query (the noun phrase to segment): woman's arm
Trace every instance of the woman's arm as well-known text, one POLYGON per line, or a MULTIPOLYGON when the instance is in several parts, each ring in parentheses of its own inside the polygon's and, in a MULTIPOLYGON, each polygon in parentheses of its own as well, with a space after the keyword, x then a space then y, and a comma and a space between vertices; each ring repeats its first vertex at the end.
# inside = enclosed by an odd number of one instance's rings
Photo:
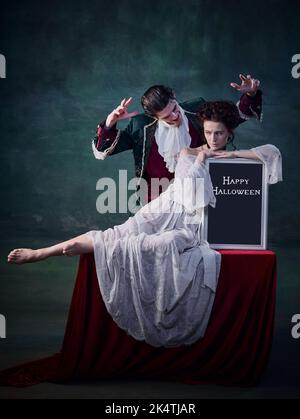
POLYGON ((215 157, 218 158, 243 158, 259 160, 261 159, 251 150, 236 150, 234 151, 216 151, 215 154, 216 154, 215 157))
POLYGON ((198 162, 200 161, 202 162, 206 160, 206 158, 216 156, 215 152, 211 151, 211 150, 204 146, 199 146, 201 147, 193 148, 183 148, 180 152, 180 156, 196 156, 198 162))
POLYGON ((267 144, 250 149, 252 150, 220 151, 215 152, 215 158, 245 158, 258 160, 262 161, 265 165, 267 170, 268 183, 272 184, 282 180, 282 161, 281 154, 278 148, 271 144, 267 144))
POLYGON ((236 150, 232 153, 234 153, 234 157, 239 158, 243 158, 259 160, 259 157, 251 150, 236 150))
POLYGON ((186 148, 181 150, 180 154, 183 155, 190 155, 199 156, 198 159, 199 159, 203 158, 200 153, 201 151, 205 153, 204 160, 208 157, 225 158, 245 158, 259 160, 261 159, 251 150, 242 150, 228 151, 222 150, 214 152, 211 151, 206 147, 201 146, 197 148, 186 148))

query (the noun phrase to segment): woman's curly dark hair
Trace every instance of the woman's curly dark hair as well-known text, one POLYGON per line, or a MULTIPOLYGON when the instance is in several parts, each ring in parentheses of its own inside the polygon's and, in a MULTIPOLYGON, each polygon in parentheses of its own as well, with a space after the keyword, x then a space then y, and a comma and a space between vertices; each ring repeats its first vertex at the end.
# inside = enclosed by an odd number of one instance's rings
POLYGON ((197 114, 203 126, 204 121, 208 121, 221 122, 225 125, 228 130, 232 132, 229 142, 236 149, 233 143, 234 136, 233 131, 240 123, 240 116, 237 107, 233 102, 229 101, 213 101, 211 102, 206 102, 202 105, 197 114))

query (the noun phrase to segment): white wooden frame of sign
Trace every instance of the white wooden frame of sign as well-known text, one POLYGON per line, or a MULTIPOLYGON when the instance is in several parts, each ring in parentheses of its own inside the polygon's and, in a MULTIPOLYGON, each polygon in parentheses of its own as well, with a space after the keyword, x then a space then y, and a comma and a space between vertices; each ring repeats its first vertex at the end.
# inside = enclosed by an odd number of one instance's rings
MULTIPOLYGON (((267 234, 268 212, 268 187, 265 164, 263 162, 256 160, 242 158, 226 159, 227 158, 221 159, 211 158, 207 159, 208 169, 210 163, 235 164, 239 163, 248 164, 262 164, 262 179, 261 183, 262 187, 262 194, 261 217, 261 239, 259 244, 249 244, 243 243, 239 244, 223 243, 209 243, 210 247, 216 249, 242 249, 265 250, 267 247, 267 234)), ((206 207, 204 213, 204 239, 207 240, 208 232, 208 207, 206 207)))

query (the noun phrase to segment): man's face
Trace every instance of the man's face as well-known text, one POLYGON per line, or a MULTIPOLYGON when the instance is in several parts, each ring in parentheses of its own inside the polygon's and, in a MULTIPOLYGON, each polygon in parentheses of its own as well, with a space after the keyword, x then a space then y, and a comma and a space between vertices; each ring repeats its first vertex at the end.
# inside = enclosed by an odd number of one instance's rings
POLYGON ((178 127, 182 122, 182 119, 178 104, 176 100, 172 99, 165 108, 156 114, 156 116, 158 119, 163 121, 170 125, 174 125, 178 127))

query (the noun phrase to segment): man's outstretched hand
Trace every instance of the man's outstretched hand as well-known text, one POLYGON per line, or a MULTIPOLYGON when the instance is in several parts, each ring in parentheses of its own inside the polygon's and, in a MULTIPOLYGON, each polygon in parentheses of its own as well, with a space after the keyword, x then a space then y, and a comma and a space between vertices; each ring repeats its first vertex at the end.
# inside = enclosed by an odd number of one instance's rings
POLYGON ((124 98, 121 102, 119 106, 112 111, 107 117, 105 125, 109 128, 114 125, 117 121, 130 118, 138 114, 138 112, 128 112, 128 107, 132 101, 132 97, 128 98, 128 99, 124 98))
POLYGON ((230 86, 234 88, 236 90, 244 94, 246 94, 250 96, 255 96, 256 93, 260 85, 260 81, 251 77, 251 75, 246 76, 240 73, 239 77, 241 81, 240 85, 234 82, 230 83, 230 86))

